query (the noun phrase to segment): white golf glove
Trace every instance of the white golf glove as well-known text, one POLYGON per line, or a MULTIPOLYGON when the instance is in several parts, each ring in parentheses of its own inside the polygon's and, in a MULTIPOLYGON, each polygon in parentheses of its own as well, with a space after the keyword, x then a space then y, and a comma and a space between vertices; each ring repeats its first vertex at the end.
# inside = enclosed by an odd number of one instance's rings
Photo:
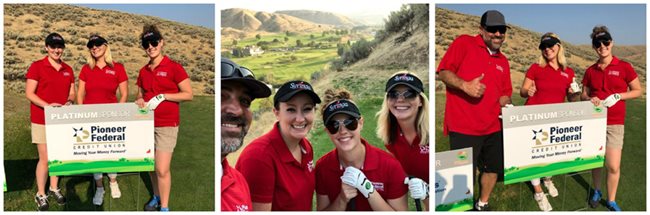
POLYGON ((581 89, 579 85, 575 80, 575 78, 574 76, 572 83, 571 82, 570 87, 573 91, 573 93, 576 93, 581 92, 581 89))
POLYGON ((610 107, 616 104, 621 98, 620 94, 616 93, 607 97, 602 103, 604 106, 609 108, 610 107))
POLYGON ((341 177, 342 182, 348 185, 352 186, 356 188, 363 194, 365 198, 369 198, 369 195, 374 192, 374 187, 370 181, 366 178, 365 174, 358 169, 350 166, 346 168, 344 173, 341 177))
POLYGON ((404 183, 408 184, 408 188, 410 192, 411 197, 414 199, 418 199, 423 200, 427 198, 428 196, 429 187, 427 183, 424 181, 418 178, 414 178, 408 179, 410 178, 406 177, 404 183))
POLYGON ((164 94, 159 94, 152 98, 151 98, 147 104, 147 108, 150 110, 155 110, 157 106, 165 100, 164 94))

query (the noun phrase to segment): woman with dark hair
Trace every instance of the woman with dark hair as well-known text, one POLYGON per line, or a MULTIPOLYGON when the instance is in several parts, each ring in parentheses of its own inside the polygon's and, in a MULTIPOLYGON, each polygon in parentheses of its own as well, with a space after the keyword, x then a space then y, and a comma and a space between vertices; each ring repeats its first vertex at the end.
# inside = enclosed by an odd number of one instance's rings
POLYGON ((149 58, 149 62, 144 66, 140 70, 137 82, 138 90, 136 104, 141 108, 145 107, 154 111, 155 165, 155 172, 150 173, 154 194, 152 198, 145 206, 145 211, 154 211, 160 208, 160 211, 169 211, 169 199, 171 188, 171 179, 170 166, 173 153, 176 144, 180 122, 179 115, 179 103, 183 101, 192 101, 193 95, 190 80, 184 68, 178 63, 173 61, 162 53, 164 46, 164 40, 162 35, 156 26, 152 25, 145 25, 140 36, 142 47, 149 58))
MULTIPOLYGON (((59 106, 72 104, 75 98, 74 74, 72 68, 61 60, 65 47, 65 42, 62 36, 57 33, 50 33, 45 40, 45 50, 47 54, 43 59, 33 62, 28 69, 26 76, 26 87, 25 92, 27 99, 31 102, 30 111, 32 138, 32 143, 36 144, 38 152, 39 158, 36 169, 36 173, 37 193, 35 197, 38 211, 45 211, 49 209, 48 196, 45 191, 48 175, 48 163, 44 109, 47 106, 59 106)), ((58 176, 50 176, 49 179, 50 184, 49 193, 54 196, 58 204, 62 205, 66 203, 66 200, 58 186, 58 176)))
MULTIPOLYGON (((123 65, 113 60, 110 48, 107 40, 98 35, 92 35, 89 39, 87 46, 89 53, 87 57, 87 64, 83 66, 79 75, 79 86, 77 96, 77 104, 84 104, 125 103, 128 95, 127 82, 128 78, 123 65), (116 96, 118 89, 120 95, 119 102, 116 96)), ((103 173, 95 173, 94 177, 96 184, 96 190, 93 199, 93 204, 98 205, 102 205, 104 192, 103 180, 103 173)), ((108 173, 112 198, 121 198, 121 192, 116 177, 117 173, 108 173)))
POLYGON ((246 179, 249 185, 252 199, 253 211, 311 211, 315 182, 314 164, 313 159, 314 155, 312 146, 306 137, 313 126, 316 104, 322 102, 309 83, 304 81, 291 81, 283 84, 278 90, 274 97, 274 105, 273 112, 276 117, 277 121, 269 132, 255 139, 244 149, 239 158, 236 167, 246 179))
MULTIPOLYGON (((612 36, 606 26, 597 26, 593 28, 591 36, 592 42, 592 47, 596 52, 598 56, 597 62, 586 69, 583 79, 583 92, 580 97, 584 101, 591 101, 594 105, 598 106, 602 105, 608 108, 607 113, 607 126, 605 160, 605 167, 607 170, 607 191, 608 199, 606 205, 610 211, 622 211, 615 201, 620 175, 620 165, 624 140, 624 126, 626 111, 626 100, 637 98, 642 95, 642 89, 638 76, 630 63, 620 60, 612 54, 612 50, 614 43, 612 36)), ((602 172, 601 168, 592 169, 592 176, 594 188, 589 199, 590 206, 593 208, 597 207, 603 194, 600 190, 602 172)))
POLYGON ((386 152, 368 143, 361 135, 364 119, 356 105, 351 99, 350 93, 344 90, 336 92, 330 89, 325 92, 325 105, 321 110, 326 131, 336 148, 319 159, 316 165, 316 176, 317 210, 323 210, 342 211, 346 210, 367 211, 407 211, 407 188, 404 184, 406 176, 399 162, 392 156, 386 152))

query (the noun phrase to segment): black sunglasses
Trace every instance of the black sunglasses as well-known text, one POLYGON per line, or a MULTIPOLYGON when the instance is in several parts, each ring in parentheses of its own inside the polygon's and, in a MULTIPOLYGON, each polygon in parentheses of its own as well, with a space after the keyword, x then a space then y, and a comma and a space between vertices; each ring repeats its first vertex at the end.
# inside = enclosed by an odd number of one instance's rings
POLYGON ((356 118, 347 118, 349 119, 341 120, 330 120, 326 125, 326 127, 330 133, 331 134, 337 134, 342 123, 344 125, 347 130, 353 131, 357 129, 358 125, 358 119, 356 118))
POLYGON ((539 48, 540 50, 544 50, 548 48, 552 48, 558 43, 552 44, 547 44, 541 43, 543 44, 540 44, 539 48))
POLYGON ((99 47, 105 44, 105 43, 98 41, 93 41, 95 42, 91 42, 87 44, 87 48, 90 49, 94 48, 95 47, 99 47))
POLYGON ((486 26, 485 29, 487 32, 492 33, 496 33, 497 31, 502 34, 505 34, 507 30, 507 27, 505 26, 486 26))
POLYGON ((401 96, 403 96, 404 99, 412 99, 416 97, 418 93, 411 89, 408 89, 408 90, 400 92, 396 90, 392 90, 387 93, 387 97, 391 99, 397 99, 401 96))
POLYGON ((151 45, 153 47, 157 47, 159 45, 159 41, 157 40, 153 41, 147 40, 143 40, 142 42, 142 46, 144 49, 148 49, 150 46, 151 45))
POLYGON ((224 62, 221 62, 221 78, 233 78, 237 77, 246 78, 250 78, 255 79, 253 72, 248 69, 244 67, 232 65, 232 64, 224 62))
POLYGON ((607 46, 609 46, 611 44, 611 40, 593 40, 592 43, 593 47, 596 48, 600 48, 601 46, 601 44, 607 46))

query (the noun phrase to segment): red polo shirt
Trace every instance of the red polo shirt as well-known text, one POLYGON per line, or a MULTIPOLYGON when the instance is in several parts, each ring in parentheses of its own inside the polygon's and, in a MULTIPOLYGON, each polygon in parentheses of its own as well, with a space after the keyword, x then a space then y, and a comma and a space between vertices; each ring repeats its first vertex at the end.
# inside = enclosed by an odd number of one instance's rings
POLYGON ((85 94, 83 102, 85 104, 117 103, 116 91, 120 83, 127 81, 128 78, 123 65, 113 61, 113 68, 107 65, 102 68, 96 66, 91 69, 88 64, 83 66, 79 75, 79 79, 85 82, 85 94))
POLYGON ((236 165, 236 169, 240 171, 246 179, 250 187, 252 201, 262 203, 272 203, 272 211, 312 211, 312 201, 315 184, 315 178, 312 146, 308 140, 303 138, 299 143, 302 150, 302 161, 298 162, 292 155, 281 136, 277 121, 272 130, 260 137, 252 141, 242 152, 236 165))
POLYGON ((574 71, 567 66, 563 71, 559 66, 557 70, 550 66, 540 67, 537 63, 531 65, 526 74, 526 78, 533 80, 537 90, 534 96, 528 98, 525 105, 548 104, 555 103, 564 103, 570 85, 575 75, 574 71))
MULTIPOLYGON (((582 81, 583 85, 590 88, 589 97, 597 97, 602 100, 615 93, 622 93, 628 91, 628 83, 632 81, 638 77, 631 64, 621 60, 614 56, 610 64, 603 70, 598 67, 597 63, 587 68, 582 81)), ((608 108, 607 121, 608 125, 624 124, 626 109, 625 100, 620 100, 612 107, 608 108)))
POLYGON ((429 145, 419 145, 420 141, 421 140, 419 136, 416 137, 411 144, 410 144, 402 133, 398 125, 396 132, 396 138, 393 143, 385 145, 386 147, 397 159, 400 163, 404 170, 407 175, 416 177, 421 179, 428 183, 429 183, 429 145))
POLYGON ((229 165, 225 158, 222 162, 223 171, 223 175, 221 179, 221 211, 252 211, 252 204, 250 196, 250 192, 248 184, 242 174, 240 173, 229 165))
MULTIPOLYGON (((143 89, 143 99, 148 102, 153 97, 159 94, 170 93, 176 93, 180 92, 178 84, 189 77, 183 67, 180 64, 173 61, 166 56, 165 55, 158 66, 152 70, 149 69, 148 65, 143 66, 140 70, 136 85, 143 89)), ((178 126, 180 122, 179 119, 179 103, 167 100, 159 104, 154 113, 154 127, 178 126)))
MULTIPOLYGON (((406 175, 399 162, 392 156, 386 152, 369 144, 363 137, 360 142, 366 147, 366 151, 364 163, 361 169, 364 174, 373 184, 376 192, 380 194, 384 200, 395 199, 401 197, 407 193, 408 189, 404 182, 406 175)), ((345 171, 340 163, 336 148, 319 159, 316 165, 316 192, 320 195, 327 195, 331 203, 334 202, 341 191, 341 177, 345 171)), ((366 198, 359 192, 355 199, 356 211, 368 211, 372 210, 366 198)))
MULTIPOLYGON (((26 78, 38 81, 35 94, 40 98, 48 103, 56 103, 63 104, 67 103, 70 91, 70 87, 74 84, 74 74, 72 68, 64 62, 61 62, 61 68, 57 71, 50 63, 47 56, 42 59, 32 63, 27 71, 26 78)), ((45 124, 44 108, 31 103, 30 109, 30 113, 31 122, 37 124, 45 124)))
POLYGON ((470 81, 481 76, 482 73, 484 76, 480 82, 486 85, 484 94, 479 98, 474 98, 457 89, 446 87, 446 102, 444 122, 444 133, 446 134, 450 131, 470 135, 487 135, 501 130, 502 129, 499 117, 501 107, 498 100, 502 96, 511 96, 512 92, 509 63, 506 57, 500 52, 491 55, 480 34, 473 37, 468 35, 461 35, 451 44, 438 66, 437 71, 448 70, 454 73, 460 78, 466 81, 470 81))

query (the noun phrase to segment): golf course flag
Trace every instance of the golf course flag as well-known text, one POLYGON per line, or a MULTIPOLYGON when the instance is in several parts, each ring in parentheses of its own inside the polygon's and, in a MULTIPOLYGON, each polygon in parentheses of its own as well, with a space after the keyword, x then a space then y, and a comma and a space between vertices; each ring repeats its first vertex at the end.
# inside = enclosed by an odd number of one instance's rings
POLYGON ((90 173, 154 171, 154 132, 153 111, 139 109, 135 103, 117 103, 114 104, 76 105, 57 107, 45 107, 46 129, 46 139, 47 143, 49 175, 72 175, 90 173))
POLYGON ((607 109, 602 106, 595 106, 589 101, 577 102, 542 105, 518 106, 502 109, 503 121, 504 155, 504 184, 510 184, 548 176, 591 169, 603 166, 605 149, 607 113, 607 109))
POLYGON ((461 149, 435 153, 436 160, 435 165, 436 170, 435 181, 435 201, 436 211, 465 211, 473 208, 473 169, 472 148, 461 149))

